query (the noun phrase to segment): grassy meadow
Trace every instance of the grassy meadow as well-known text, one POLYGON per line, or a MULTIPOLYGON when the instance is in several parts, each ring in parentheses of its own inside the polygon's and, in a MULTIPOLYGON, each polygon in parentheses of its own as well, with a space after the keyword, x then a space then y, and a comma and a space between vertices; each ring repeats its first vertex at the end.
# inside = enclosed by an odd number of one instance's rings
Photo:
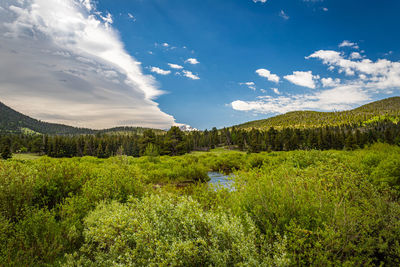
POLYGON ((178 156, 148 156, 137 158, 122 156, 101 159, 90 157, 57 159, 46 157, 18 157, 0 161, 0 266, 7 266, 244 266, 398 266, 400 262, 400 147, 379 143, 363 149, 352 151, 301 151, 262 153, 253 154, 217 149, 210 152, 199 152, 178 156), (235 175, 234 190, 213 188, 207 183, 209 170, 235 175))

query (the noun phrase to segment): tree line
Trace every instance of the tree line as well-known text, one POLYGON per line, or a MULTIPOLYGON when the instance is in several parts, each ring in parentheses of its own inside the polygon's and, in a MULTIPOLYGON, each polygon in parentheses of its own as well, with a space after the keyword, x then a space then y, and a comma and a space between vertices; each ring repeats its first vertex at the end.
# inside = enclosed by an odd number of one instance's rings
POLYGON ((349 125, 345 126, 331 126, 316 128, 301 129, 285 128, 281 130, 277 130, 272 127, 266 131, 255 129, 248 130, 232 127, 233 128, 216 129, 186 133, 181 131, 178 127, 173 127, 164 134, 157 134, 151 129, 146 130, 141 134, 112 135, 108 134, 84 135, 34 135, 24 134, 14 135, 6 134, 0 135, 0 153, 3 158, 8 158, 13 153, 22 153, 26 152, 35 153, 52 157, 70 157, 93 156, 101 158, 106 158, 117 155, 125 155, 137 157, 146 155, 150 156, 165 155, 177 156, 193 151, 205 151, 221 146, 251 152, 305 150, 315 149, 320 150, 337 149, 337 150, 362 148, 367 145, 378 142, 400 145, 400 125, 389 120, 385 120, 364 126, 349 125))

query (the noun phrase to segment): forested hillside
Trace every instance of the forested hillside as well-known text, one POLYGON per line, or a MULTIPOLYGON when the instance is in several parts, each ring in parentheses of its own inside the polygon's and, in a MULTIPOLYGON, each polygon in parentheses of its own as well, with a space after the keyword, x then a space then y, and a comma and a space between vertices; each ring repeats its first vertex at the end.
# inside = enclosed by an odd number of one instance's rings
POLYGON ((268 129, 272 127, 278 129, 290 127, 291 128, 312 128, 328 126, 357 125, 366 124, 387 119, 398 122, 400 118, 400 97, 394 97, 370 103, 355 109, 347 111, 335 112, 298 111, 291 112, 266 119, 248 122, 240 125, 234 126, 243 129, 249 129, 253 128, 262 129, 268 129))
MULTIPOLYGON (((141 134, 148 128, 134 127, 117 127, 109 129, 100 130, 96 130, 85 128, 79 128, 66 125, 45 122, 32 118, 12 109, 0 102, 0 133, 7 134, 35 134, 35 133, 51 135, 69 135, 92 134, 128 134, 132 133, 141 134)), ((161 130, 155 129, 154 131, 158 133, 164 132, 161 130)))

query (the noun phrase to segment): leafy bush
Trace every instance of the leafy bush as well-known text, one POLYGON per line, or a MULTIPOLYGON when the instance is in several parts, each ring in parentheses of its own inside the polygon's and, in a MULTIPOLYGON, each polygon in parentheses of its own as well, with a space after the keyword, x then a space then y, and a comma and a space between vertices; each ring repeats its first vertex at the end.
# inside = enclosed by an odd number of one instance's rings
POLYGON ((151 195, 140 200, 132 199, 126 205, 115 202, 100 204, 85 220, 85 243, 78 254, 70 255, 68 264, 76 265, 108 266, 113 265, 166 266, 201 266, 258 265, 267 260, 260 255, 257 230, 252 222, 247 218, 242 219, 221 211, 204 211, 197 202, 193 201, 190 197, 177 197, 170 195, 151 195))
POLYGON ((6 242, 7 246, 6 248, 2 247, 2 259, 0 259, 0 263, 9 266, 34 266, 54 263, 59 257, 63 255, 65 241, 62 234, 63 233, 62 226, 57 222, 53 213, 43 209, 30 209, 26 211, 26 216, 11 227, 3 220, 0 221, 2 225, 1 228, 6 228, 5 235, 8 235, 6 242))
MULTIPOLYGON (((398 265, 400 261, 400 204, 384 190, 378 190, 365 176, 365 172, 359 165, 360 158, 365 158, 365 153, 378 153, 373 151, 340 152, 330 151, 312 153, 314 159, 301 163, 305 152, 292 152, 279 155, 271 160, 260 169, 237 173, 237 191, 233 192, 230 200, 226 205, 232 207, 239 214, 249 214, 258 227, 266 236, 270 243, 280 237, 287 237, 287 251, 291 261, 298 265, 315 265, 319 266, 336 265, 348 265, 357 266, 386 264, 391 265, 398 265), (279 166, 273 162, 280 162, 279 166)), ((390 156, 388 160, 382 161, 374 172, 380 171, 382 178, 392 181, 396 177, 397 161, 390 156)))

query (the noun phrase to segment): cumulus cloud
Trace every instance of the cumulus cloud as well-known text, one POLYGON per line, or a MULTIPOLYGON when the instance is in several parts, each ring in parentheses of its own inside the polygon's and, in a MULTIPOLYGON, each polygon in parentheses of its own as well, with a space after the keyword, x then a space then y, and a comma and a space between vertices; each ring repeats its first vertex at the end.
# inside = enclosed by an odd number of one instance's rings
POLYGON ((168 62, 169 67, 173 69, 183 69, 183 66, 177 64, 169 63, 168 62))
POLYGON ((334 79, 329 77, 330 78, 322 78, 321 80, 323 87, 332 87, 339 86, 341 81, 339 78, 334 79))
POLYGON ((266 114, 277 113, 282 114, 290 111, 301 110, 314 110, 316 109, 325 111, 349 109, 356 103, 362 103, 370 99, 368 96, 356 86, 344 86, 311 94, 303 94, 283 96, 274 97, 268 96, 260 96, 256 101, 247 101, 237 100, 232 102, 231 105, 233 109, 241 111, 252 111, 257 113, 266 114))
POLYGON ((198 75, 193 74, 192 72, 187 70, 184 70, 182 71, 183 75, 184 76, 193 80, 198 80, 200 79, 198 75))
POLYGON ((240 85, 244 85, 248 87, 248 88, 252 90, 256 90, 255 83, 253 82, 247 82, 243 83, 239 83, 240 85))
POLYGON ((350 56, 351 58, 352 59, 362 59, 363 58, 361 54, 358 52, 353 52, 353 54, 352 52, 350 56))
POLYGON ((90 0, 25 0, 17 1, 5 0, 0 3, 1 8, 0 13, 0 89, 1 101, 22 112, 42 120, 68 124, 83 127, 102 128, 125 125, 166 128, 174 124, 174 118, 160 110, 154 99, 163 92, 158 88, 157 82, 152 76, 143 74, 141 63, 126 52, 117 32, 111 26, 112 16, 108 13, 104 15, 98 12, 90 0))
POLYGON ((268 79, 269 81, 277 83, 280 81, 280 77, 278 75, 274 74, 272 74, 269 70, 265 69, 260 69, 256 70, 256 73, 260 76, 268 79))
POLYGON ((284 76, 285 79, 296 85, 306 87, 313 89, 317 88, 316 87, 315 80, 321 78, 317 75, 313 75, 312 72, 312 71, 303 72, 305 71, 294 71, 292 75, 290 75, 284 76))
POLYGON ((160 75, 168 75, 172 72, 169 70, 164 70, 158 67, 152 67, 151 66, 150 71, 156 73, 160 75))
POLYGON ((194 65, 201 63, 195 58, 190 58, 186 60, 185 63, 188 63, 194 65))
POLYGON ((347 40, 345 40, 340 44, 339 45, 340 48, 345 47, 349 47, 357 49, 359 49, 359 47, 357 43, 351 42, 347 40))
POLYGON ((321 79, 322 88, 318 88, 315 79, 320 77, 314 75, 310 72, 304 72, 300 75, 296 72, 288 77, 291 82, 304 83, 303 86, 311 88, 316 87, 310 93, 281 95, 277 97, 265 96, 261 96, 253 101, 236 100, 231 103, 232 109, 243 111, 248 111, 265 114, 280 113, 297 110, 321 110, 326 111, 351 109, 358 105, 363 104, 373 99, 379 94, 391 94, 396 91, 400 91, 400 62, 395 62, 385 59, 379 59, 375 61, 365 58, 361 60, 352 58, 355 56, 346 57, 342 52, 330 50, 318 50, 305 59, 316 59, 320 60, 331 70, 336 70, 340 74, 345 74, 344 79, 330 77, 321 79))
POLYGON ((268 1, 266 0, 253 0, 254 3, 261 2, 261 3, 265 3, 268 1))

